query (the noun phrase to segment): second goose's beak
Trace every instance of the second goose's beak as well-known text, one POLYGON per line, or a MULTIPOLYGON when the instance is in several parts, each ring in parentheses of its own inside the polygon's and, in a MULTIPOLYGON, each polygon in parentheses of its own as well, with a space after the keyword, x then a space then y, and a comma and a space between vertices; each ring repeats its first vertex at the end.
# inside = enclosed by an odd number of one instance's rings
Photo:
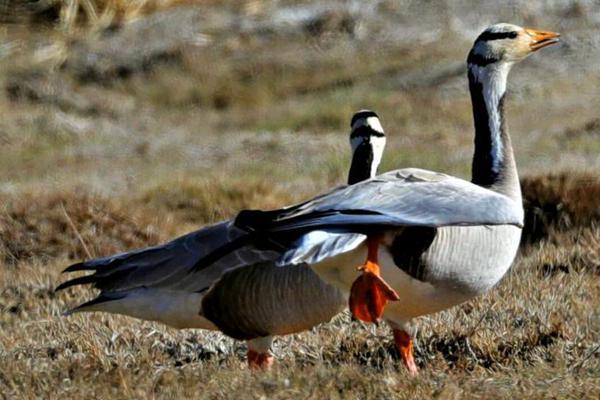
POLYGON ((533 39, 530 45, 531 51, 536 51, 544 47, 557 43, 559 39, 560 34, 555 32, 545 31, 525 28, 525 32, 533 39))

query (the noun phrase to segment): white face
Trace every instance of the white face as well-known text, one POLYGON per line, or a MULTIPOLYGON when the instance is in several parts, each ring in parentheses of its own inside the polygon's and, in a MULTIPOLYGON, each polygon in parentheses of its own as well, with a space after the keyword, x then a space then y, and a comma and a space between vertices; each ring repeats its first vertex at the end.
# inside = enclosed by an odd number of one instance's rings
POLYGON ((515 62, 529 55, 527 35, 523 35, 523 28, 515 25, 507 24, 496 24, 486 29, 477 39, 473 47, 473 53, 487 59, 508 62, 515 62))
POLYGON ((557 43, 559 35, 557 33, 524 28, 516 25, 504 23, 500 23, 491 26, 481 33, 475 42, 472 50, 472 54, 491 63, 504 63, 511 64, 522 60, 533 52, 552 44, 557 43))

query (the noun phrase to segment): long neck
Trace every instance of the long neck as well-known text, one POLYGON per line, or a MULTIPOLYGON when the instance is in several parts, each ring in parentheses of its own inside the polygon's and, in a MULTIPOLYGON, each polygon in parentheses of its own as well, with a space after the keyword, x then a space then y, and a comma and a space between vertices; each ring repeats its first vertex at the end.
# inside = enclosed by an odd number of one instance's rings
POLYGON ((357 138, 352 140, 360 140, 361 142, 355 145, 353 144, 353 154, 348 179, 348 184, 354 184, 371 178, 375 176, 380 162, 385 144, 385 137, 380 137, 372 136, 369 138, 357 138))
POLYGON ((508 196, 521 203, 521 194, 519 180, 510 138, 504 116, 504 102, 509 65, 491 65, 485 66, 469 65, 468 79, 472 102, 475 130, 475 146, 472 168, 472 182, 478 185, 508 196))

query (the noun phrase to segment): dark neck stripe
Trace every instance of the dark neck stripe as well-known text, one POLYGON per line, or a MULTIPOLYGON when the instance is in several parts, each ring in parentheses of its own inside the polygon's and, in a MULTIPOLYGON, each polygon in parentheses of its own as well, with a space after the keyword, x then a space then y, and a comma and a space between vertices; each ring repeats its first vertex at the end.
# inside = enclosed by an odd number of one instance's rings
POLYGON ((517 37, 518 33, 514 31, 504 32, 492 32, 486 31, 479 35, 480 36, 476 39, 476 43, 478 41, 487 41, 503 39, 513 39, 517 37))
POLYGON ((374 158, 373 150, 371 144, 367 141, 363 141, 355 150, 353 154, 351 165, 348 177, 348 184, 354 184, 367 179, 371 178, 371 171, 374 158))
POLYGON ((500 60, 493 58, 488 58, 478 54, 475 54, 473 50, 469 53, 467 60, 467 63, 471 65, 476 65, 482 67, 484 67, 490 64, 498 62, 500 60))
POLYGON ((472 170, 472 182, 483 187, 489 187, 496 183, 500 180, 505 168, 505 160, 504 153, 507 149, 500 151, 493 147, 498 145, 498 141, 504 141, 504 111, 503 107, 504 101, 504 95, 500 98, 497 111, 500 115, 500 132, 491 132, 490 127, 490 116, 485 101, 483 93, 483 84, 476 79, 472 71, 470 69, 468 74, 472 103, 473 113, 475 128, 474 152, 472 170), (500 135, 499 140, 494 140, 494 135, 500 135))
POLYGON ((350 126, 352 127, 357 120, 361 118, 366 118, 364 119, 371 117, 379 118, 377 114, 373 111, 369 110, 364 110, 366 111, 361 111, 354 114, 351 120, 351 122, 350 126))
POLYGON ((350 138, 353 139, 358 137, 362 137, 367 138, 372 136, 379 137, 385 137, 385 133, 377 131, 367 126, 363 125, 351 132, 350 138))

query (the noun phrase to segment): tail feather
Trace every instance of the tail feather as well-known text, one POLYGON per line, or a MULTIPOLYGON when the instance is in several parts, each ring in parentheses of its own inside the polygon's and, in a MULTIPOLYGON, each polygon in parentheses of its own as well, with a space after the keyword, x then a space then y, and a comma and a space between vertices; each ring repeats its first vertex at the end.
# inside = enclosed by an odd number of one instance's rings
POLYGON ((237 249, 244 242, 240 238, 248 234, 232 226, 231 220, 190 233, 165 244, 74 264, 66 268, 64 272, 91 271, 90 275, 69 280, 58 286, 57 291, 76 285, 91 284, 102 291, 117 292, 143 287, 166 287, 194 292, 204 290, 209 287, 220 274, 231 266, 232 260, 215 265, 214 263, 230 253, 231 249, 237 249))
POLYGON ((73 264, 62 271, 64 273, 82 271, 101 271, 104 275, 108 274, 122 265, 131 261, 138 262, 158 254, 164 253, 165 248, 169 248, 171 243, 159 246, 155 246, 127 252, 120 253, 106 257, 99 258, 73 264))
POLYGON ((57 292, 68 288, 77 285, 82 285, 86 284, 95 283, 97 277, 93 275, 87 275, 89 276, 84 276, 69 280, 69 281, 64 282, 57 287, 55 288, 55 292, 57 292))
POLYGON ((75 264, 71 265, 62 271, 62 273, 66 273, 73 272, 88 270, 93 270, 94 268, 89 266, 84 262, 80 262, 75 264))
POLYGON ((75 285, 93 284, 95 288, 102 290, 110 290, 111 286, 113 286, 113 282, 119 282, 121 278, 125 277, 132 271, 137 268, 134 266, 129 266, 125 268, 118 270, 113 273, 109 275, 104 275, 94 274, 76 278, 63 283, 57 287, 55 291, 59 291, 75 285))

